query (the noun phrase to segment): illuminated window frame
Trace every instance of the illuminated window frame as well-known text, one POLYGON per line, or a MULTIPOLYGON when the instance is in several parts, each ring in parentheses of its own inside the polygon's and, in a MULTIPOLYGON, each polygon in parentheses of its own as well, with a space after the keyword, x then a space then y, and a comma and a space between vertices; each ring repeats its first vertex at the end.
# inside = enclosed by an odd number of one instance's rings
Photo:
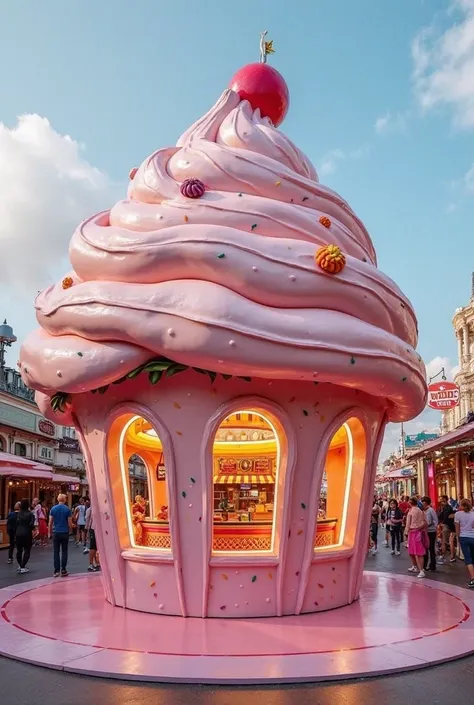
MULTIPOLYGON (((170 548, 157 548, 153 546, 148 546, 140 545, 135 542, 135 536, 133 526, 129 480, 128 467, 128 457, 125 461, 125 443, 128 432, 132 424, 143 418, 148 421, 147 417, 135 414, 125 423, 120 433, 119 442, 119 461, 122 483, 124 488, 125 510, 129 538, 131 547, 137 549, 148 551, 155 554, 159 551, 168 554, 172 554, 171 524, 168 517, 168 525, 170 533, 170 548)), ((154 484, 151 480, 149 465, 142 456, 147 472, 147 479, 149 490, 151 507, 155 507, 154 484)), ((168 505, 170 508, 169 495, 168 479, 166 479, 166 488, 168 505)), ((157 438, 162 442, 159 434, 155 431, 157 438)), ((164 446, 163 453, 165 455, 164 446)))
MULTIPOLYGON (((211 449, 212 456, 211 469, 212 474, 211 479, 212 488, 211 495, 211 556, 217 557, 248 556, 268 556, 275 555, 275 537, 277 525, 277 510, 280 492, 279 489, 280 481, 281 443, 279 433, 270 419, 262 411, 258 410, 258 406, 256 403, 256 408, 251 410, 239 408, 229 412, 220 420, 214 433, 211 449), (218 430, 228 417, 234 415, 239 416, 244 413, 253 414, 268 424, 274 434, 276 445, 276 471, 275 482, 274 505, 270 548, 263 550, 250 550, 217 551, 213 549, 215 523, 213 519, 214 495, 214 445, 216 441, 216 435, 218 430)), ((240 444, 238 441, 219 441, 219 443, 227 443, 230 445, 240 444)), ((277 415, 268 410, 267 414, 275 417, 277 415)), ((280 421, 281 428, 281 432, 286 433, 284 428, 280 421)), ((252 443, 257 443, 261 441, 256 441, 252 443)))
MULTIPOLYGON (((343 505, 341 519, 341 523, 339 533, 339 540, 335 543, 322 546, 313 546, 314 553, 320 553, 329 550, 333 550, 344 546, 346 528, 349 506, 350 494, 352 482, 354 459, 354 442, 351 429, 347 420, 338 427, 331 437, 325 456, 325 463, 330 449, 330 443, 341 427, 346 431, 347 447, 347 458, 345 472, 345 484, 343 505)), ((319 486, 318 501, 321 495, 322 481, 323 472, 319 486)), ((316 520, 316 528, 314 534, 315 538, 317 534, 318 518, 316 520)), ((328 492, 329 490, 329 482, 328 484, 328 492)))

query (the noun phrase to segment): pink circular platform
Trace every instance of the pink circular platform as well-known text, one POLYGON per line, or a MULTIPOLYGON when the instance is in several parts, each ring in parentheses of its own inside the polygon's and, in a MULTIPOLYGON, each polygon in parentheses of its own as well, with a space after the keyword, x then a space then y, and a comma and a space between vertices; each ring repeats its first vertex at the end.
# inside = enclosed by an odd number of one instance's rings
POLYGON ((474 651, 474 623, 470 613, 474 606, 474 593, 464 589, 404 576, 376 573, 365 573, 360 600, 350 606, 327 612, 296 617, 233 620, 187 618, 152 615, 113 607, 105 601, 99 575, 87 575, 66 579, 51 579, 20 584, 0 590, 0 654, 51 668, 104 677, 172 682, 229 683, 235 684, 299 682, 368 676, 424 667, 463 656, 474 651))

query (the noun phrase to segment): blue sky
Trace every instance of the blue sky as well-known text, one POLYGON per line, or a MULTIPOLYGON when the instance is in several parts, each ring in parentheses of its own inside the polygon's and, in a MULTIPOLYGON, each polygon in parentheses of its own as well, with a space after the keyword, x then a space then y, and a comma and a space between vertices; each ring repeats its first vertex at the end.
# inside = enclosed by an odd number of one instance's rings
MULTIPOLYGON (((68 135, 82 147, 78 159, 106 175, 99 185, 104 199, 126 187, 128 171, 158 147, 175 143, 181 132, 214 102, 238 67, 258 59, 259 31, 267 28, 277 51, 271 62, 283 74, 290 88, 291 108, 282 128, 314 162, 322 180, 341 193, 365 222, 373 238, 381 268, 392 276, 414 303, 420 322, 420 351, 427 362, 440 355, 456 364, 457 351, 450 321, 455 308, 468 302, 473 261, 472 233, 474 179, 472 137, 474 122, 474 86, 462 86, 458 94, 449 87, 449 70, 457 71, 459 57, 447 41, 452 28, 461 27, 469 39, 473 0, 325 0, 261 0, 177 2, 105 0, 101 3, 64 1, 0 0, 0 122, 11 131, 23 113, 44 116, 58 136, 68 135)), ((8 283, 0 284, 0 315, 8 317, 21 337, 33 323, 31 310, 25 309, 30 279, 11 254, 15 235, 11 231, 2 248, 0 222, 0 258, 11 262, 8 283)), ((51 263, 65 256, 72 229, 57 237, 50 248, 46 226, 42 253, 51 263)), ((44 216, 35 209, 24 230, 21 248, 36 240, 35 221, 44 216)), ((29 208, 27 193, 3 206, 10 219, 14 208, 29 208)), ((0 191, 7 182, 8 170, 2 173, 0 150, 0 191)), ((462 66, 469 68, 470 46, 462 66)))

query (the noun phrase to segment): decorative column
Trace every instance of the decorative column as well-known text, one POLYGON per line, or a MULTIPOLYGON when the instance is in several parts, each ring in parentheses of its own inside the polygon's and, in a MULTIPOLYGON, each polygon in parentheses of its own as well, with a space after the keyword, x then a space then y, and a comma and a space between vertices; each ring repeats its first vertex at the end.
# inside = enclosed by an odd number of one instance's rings
POLYGON ((462 369, 463 367, 463 345, 462 334, 460 330, 459 329, 456 333, 458 348, 458 360, 459 368, 462 369))
POLYGON ((469 363, 470 358, 469 343, 469 329, 467 323, 464 323, 462 328, 463 336, 463 353, 464 353, 463 357, 464 367, 467 368, 469 363))
POLYGON ((455 479, 456 497, 457 500, 462 493, 463 495, 463 478, 462 457, 462 453, 457 451, 455 458, 455 479))

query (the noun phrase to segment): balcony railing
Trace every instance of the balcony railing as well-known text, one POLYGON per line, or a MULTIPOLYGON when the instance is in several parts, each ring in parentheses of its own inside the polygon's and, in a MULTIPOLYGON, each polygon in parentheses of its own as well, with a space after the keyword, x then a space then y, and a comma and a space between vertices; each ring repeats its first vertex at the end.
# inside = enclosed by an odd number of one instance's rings
POLYGON ((5 368, 2 375, 0 369, 0 391, 4 392, 27 401, 34 402, 34 391, 30 389, 24 384, 18 371, 10 368, 5 368))

